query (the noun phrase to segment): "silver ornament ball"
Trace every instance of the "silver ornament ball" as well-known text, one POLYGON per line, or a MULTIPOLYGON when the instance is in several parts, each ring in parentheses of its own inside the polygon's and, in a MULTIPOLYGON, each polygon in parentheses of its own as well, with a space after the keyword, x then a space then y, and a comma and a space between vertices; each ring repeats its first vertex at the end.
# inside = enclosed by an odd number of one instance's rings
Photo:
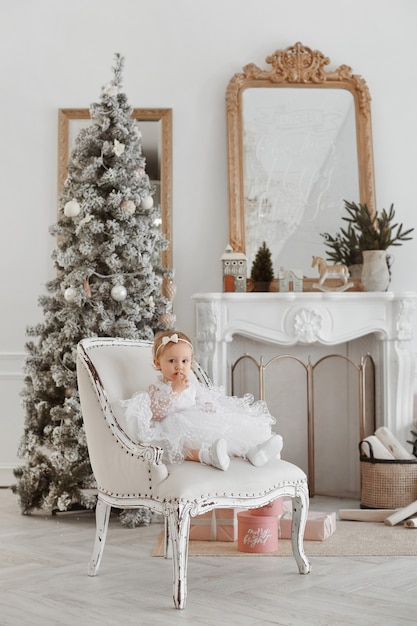
POLYGON ((151 209, 153 206, 153 200, 152 196, 149 195, 142 198, 141 203, 142 208, 143 208, 146 210, 151 209))
POLYGON ((125 287, 122 285, 116 285, 112 288, 111 292, 111 296, 115 301, 120 302, 126 299, 127 295, 127 291, 125 287))
POLYGON ((77 290, 73 287, 68 287, 64 292, 64 298, 67 302, 71 303, 75 301, 78 295, 77 290))
POLYGON ((64 208, 64 212, 65 216, 69 217, 73 217, 78 216, 81 210, 80 204, 75 200, 70 200, 65 204, 64 208))

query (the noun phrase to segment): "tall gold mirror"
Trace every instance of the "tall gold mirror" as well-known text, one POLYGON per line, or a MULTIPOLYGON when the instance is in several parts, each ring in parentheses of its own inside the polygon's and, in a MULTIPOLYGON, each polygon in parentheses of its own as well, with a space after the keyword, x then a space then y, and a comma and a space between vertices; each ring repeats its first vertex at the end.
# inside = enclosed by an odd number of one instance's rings
POLYGON ((369 90, 363 77, 353 74, 350 67, 343 65, 332 71, 324 70, 331 61, 320 52, 297 43, 291 47, 276 51, 265 59, 272 69, 262 70, 254 64, 245 65, 242 73, 235 74, 230 81, 226 92, 228 144, 230 243, 234 251, 246 253, 249 273, 256 252, 265 240, 272 253, 275 275, 280 268, 302 269, 304 276, 311 274, 312 255, 326 256, 322 232, 336 233, 343 224, 344 200, 365 203, 375 212, 374 174, 369 90))
MULTIPOLYGON (((172 109, 136 109, 132 113, 132 117, 137 119, 142 136, 142 152, 146 159, 146 171, 155 190, 154 201, 160 208, 161 229, 170 245, 161 254, 162 265, 167 268, 172 268, 171 226, 172 222, 172 109)), ((90 123, 90 116, 89 109, 59 109, 58 134, 58 195, 60 194, 67 174, 67 163, 76 137, 81 128, 90 123)))

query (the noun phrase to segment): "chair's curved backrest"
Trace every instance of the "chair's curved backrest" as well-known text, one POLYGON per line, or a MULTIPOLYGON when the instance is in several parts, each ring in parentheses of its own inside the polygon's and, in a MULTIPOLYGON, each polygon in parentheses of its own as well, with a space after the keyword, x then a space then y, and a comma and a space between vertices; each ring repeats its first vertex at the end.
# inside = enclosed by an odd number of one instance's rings
POLYGON ((159 484, 167 475, 167 469, 160 461, 161 451, 144 446, 143 450, 130 441, 124 430, 123 408, 120 401, 129 398, 136 392, 147 389, 150 384, 157 381, 157 373, 152 364, 152 343, 144 341, 112 338, 89 338, 81 341, 78 347, 77 368, 78 386, 91 464, 99 489, 105 493, 122 495, 127 494, 138 497, 152 497, 152 485, 159 484))
MULTIPOLYGON (((147 341, 105 338, 84 339, 81 344, 98 372, 104 389, 117 419, 122 416, 122 411, 120 400, 129 399, 135 392, 145 391, 151 383, 156 383, 158 374, 153 366, 152 343, 147 341)), ((123 427, 123 418, 119 422, 123 427)))

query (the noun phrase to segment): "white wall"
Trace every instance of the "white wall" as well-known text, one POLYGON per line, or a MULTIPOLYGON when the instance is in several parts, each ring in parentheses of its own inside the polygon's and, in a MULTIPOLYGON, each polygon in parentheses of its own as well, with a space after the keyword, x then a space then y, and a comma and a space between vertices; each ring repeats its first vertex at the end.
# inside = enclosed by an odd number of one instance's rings
MULTIPOLYGON (((228 208, 225 111, 225 90, 230 77, 250 61, 266 68, 265 57, 276 49, 301 42, 328 55, 334 68, 344 63, 366 78, 373 99, 372 104, 377 200, 380 209, 394 202, 399 218, 407 226, 417 226, 415 183, 417 158, 417 82, 415 78, 417 3, 413 0, 299 0, 295 3, 281 0, 141 0, 0 0, 1 160, 1 226, 0 233, 2 295, 0 337, 0 483, 11 479, 11 469, 17 462, 16 451, 22 430, 23 416, 19 394, 23 384, 25 328, 43 319, 36 300, 53 271, 50 255, 54 244, 47 227, 55 221, 57 166, 57 108, 85 108, 99 97, 101 86, 109 80, 115 52, 126 56, 124 87, 133 107, 171 107, 173 111, 173 250, 178 292, 175 301, 178 326, 193 336, 194 318, 190 297, 194 292, 221 290, 220 256, 228 242, 228 208)), ((416 290, 417 240, 395 250, 392 290, 416 290)))

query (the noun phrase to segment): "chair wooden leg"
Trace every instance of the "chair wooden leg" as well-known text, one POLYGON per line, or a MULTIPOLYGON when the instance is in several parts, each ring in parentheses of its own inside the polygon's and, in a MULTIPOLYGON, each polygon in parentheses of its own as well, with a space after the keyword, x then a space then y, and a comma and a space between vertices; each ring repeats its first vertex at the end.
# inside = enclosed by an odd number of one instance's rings
POLYGON ((98 497, 96 508, 96 531, 94 547, 92 556, 88 566, 88 576, 95 576, 98 571, 104 549, 109 521, 111 510, 111 506, 105 503, 98 497))
POLYGON ((188 545, 190 520, 190 508, 179 506, 178 509, 172 511, 168 517, 169 531, 169 536, 171 540, 173 563, 173 597, 175 608, 180 609, 184 609, 186 604, 187 590, 188 545))
POLYGON ((308 574, 311 569, 310 563, 304 551, 304 532, 308 514, 309 502, 308 488, 306 487, 298 490, 298 494, 292 498, 292 504, 293 508, 292 515, 292 526, 291 537, 293 554, 297 563, 300 574, 308 574))
POLYGON ((164 556, 167 560, 172 558, 172 543, 171 539, 169 522, 167 517, 165 517, 164 524, 164 556))

